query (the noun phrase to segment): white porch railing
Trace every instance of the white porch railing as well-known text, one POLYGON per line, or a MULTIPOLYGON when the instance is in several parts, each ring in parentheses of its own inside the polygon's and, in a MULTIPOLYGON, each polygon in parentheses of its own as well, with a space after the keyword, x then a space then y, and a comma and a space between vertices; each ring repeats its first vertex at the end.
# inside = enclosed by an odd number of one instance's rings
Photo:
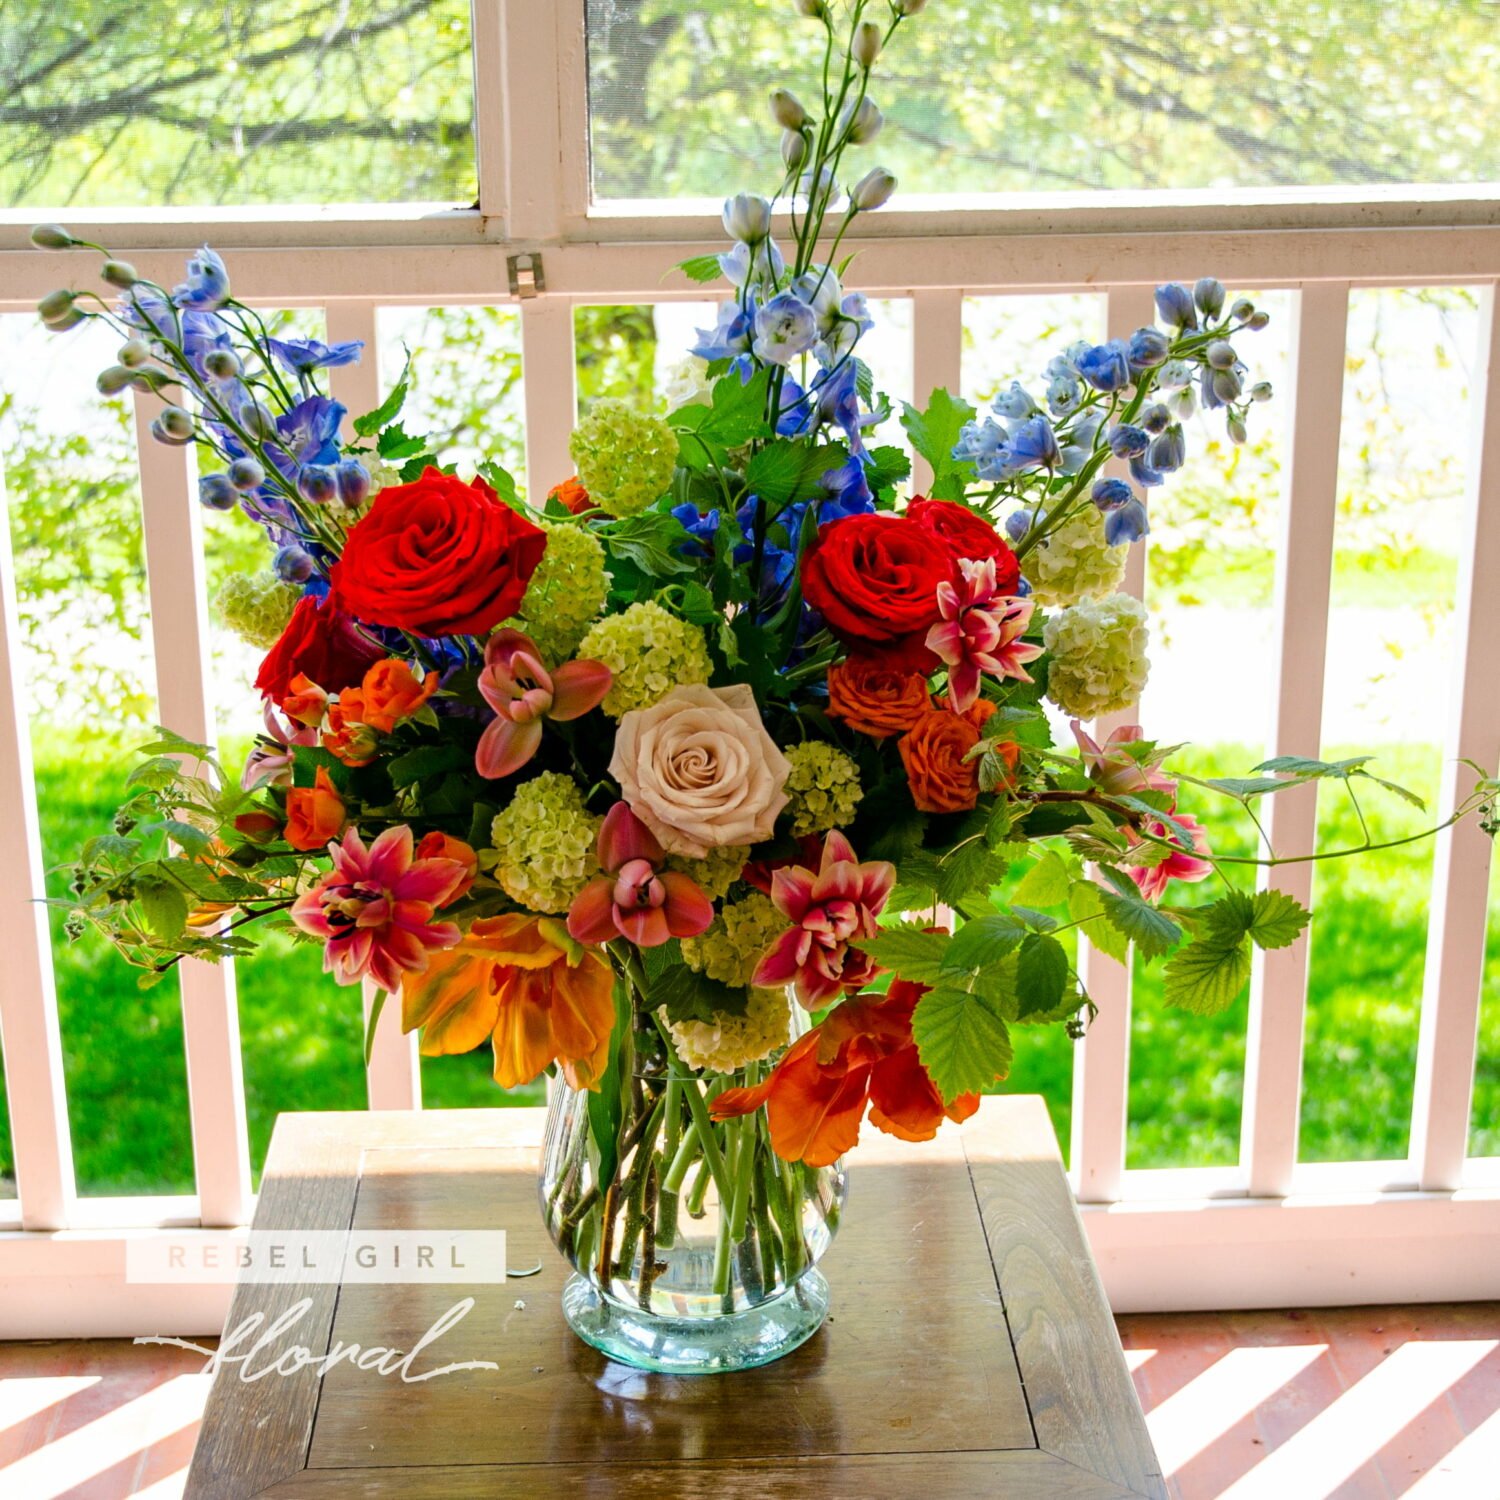
MULTIPOLYGON (((917 207, 879 217, 859 248, 859 282, 874 296, 911 298, 916 388, 960 387, 964 296, 1059 290, 1106 292, 1111 332, 1149 321, 1151 285, 1211 270, 1233 284, 1291 289, 1294 321, 1283 535, 1277 558, 1278 677, 1266 753, 1317 753, 1320 737, 1348 292, 1359 286, 1483 285, 1459 588, 1456 663, 1440 815, 1455 805, 1461 756, 1493 769, 1500 760, 1500 700, 1493 663, 1500 612, 1500 214, 1493 189, 1362 197, 1282 192, 1252 204, 1178 199, 917 207)), ((1252 987, 1239 1167, 1233 1169, 1126 1170, 1131 983, 1127 969, 1091 952, 1081 960, 1101 1013, 1075 1059, 1071 1172, 1107 1289, 1119 1311, 1500 1296, 1500 1160, 1466 1160, 1492 846, 1471 823, 1438 839, 1408 1159, 1403 1163, 1297 1164, 1308 940, 1258 961, 1252 987)), ((520 303, 528 469, 534 489, 566 474, 575 385, 574 305, 702 299, 702 291, 662 276, 676 260, 720 248, 717 221, 694 207, 588 212, 581 0, 544 7, 503 0, 475 0, 481 212, 339 211, 307 221, 267 215, 196 214, 101 223, 102 215, 73 216, 159 281, 175 280, 183 250, 207 238, 232 258, 237 294, 269 306, 324 306, 330 337, 374 339, 379 306, 508 303, 508 255, 540 250, 548 292, 520 303)), ((233 969, 194 966, 182 982, 197 1197, 79 1200, 75 1189, 42 884, 27 726, 21 713, 13 566, 0 493, 0 1020, 20 1199, 0 1207, 0 1336, 216 1331, 224 1301, 210 1290, 168 1295, 123 1285, 123 1243, 168 1224, 238 1225, 252 1209, 233 969)), ((164 721, 191 737, 211 738, 197 510, 185 457, 141 436, 140 459, 156 665, 164 721)), ((0 311, 25 311, 58 280, 60 260, 27 247, 24 215, 0 216, 0 311)), ((417 1060, 390 1007, 381 1020, 367 1079, 371 1108, 420 1108, 417 1060)), ((1275 802, 1275 842, 1290 852, 1311 844, 1317 803, 1311 787, 1275 802)), ((355 411, 377 402, 374 363, 334 372, 336 394, 355 411)), ((1309 899, 1309 867, 1291 867, 1292 894, 1309 899)), ((1148 557, 1137 547, 1128 586, 1143 589, 1148 557)))

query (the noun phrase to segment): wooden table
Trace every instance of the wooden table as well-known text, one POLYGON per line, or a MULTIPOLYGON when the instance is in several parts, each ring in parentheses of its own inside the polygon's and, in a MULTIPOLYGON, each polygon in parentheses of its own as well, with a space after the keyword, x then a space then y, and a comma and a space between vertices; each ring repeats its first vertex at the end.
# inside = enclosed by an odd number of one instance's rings
POLYGON ((408 1384, 345 1364, 245 1383, 227 1366, 212 1389, 187 1485, 189 1497, 615 1496, 622 1500, 816 1496, 820 1500, 973 1500, 986 1496, 1089 1500, 1166 1492, 1039 1098, 988 1098, 976 1118, 922 1146, 896 1142, 869 1128, 851 1163, 851 1196, 838 1238, 822 1264, 833 1289, 833 1314, 820 1334, 779 1363, 731 1376, 669 1378, 614 1365, 569 1333, 557 1302, 567 1270, 541 1225, 534 1181, 544 1113, 536 1109, 283 1115, 277 1124, 260 1195, 255 1228, 505 1228, 511 1268, 544 1265, 539 1276, 489 1286, 366 1285, 237 1287, 228 1327, 257 1311, 269 1322, 302 1296, 312 1303, 287 1339, 323 1354, 335 1340, 407 1350, 455 1301, 472 1294, 476 1305, 418 1368, 480 1358, 501 1367, 408 1384))

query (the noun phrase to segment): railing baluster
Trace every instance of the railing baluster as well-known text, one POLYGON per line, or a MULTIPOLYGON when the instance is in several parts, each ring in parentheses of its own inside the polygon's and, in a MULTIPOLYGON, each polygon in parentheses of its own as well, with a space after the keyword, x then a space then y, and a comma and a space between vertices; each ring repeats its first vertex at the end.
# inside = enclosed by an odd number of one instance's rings
MULTIPOLYGON (((937 388, 945 388, 956 397, 960 393, 962 377, 963 292, 956 289, 918 291, 912 295, 913 334, 913 376, 914 398, 920 407, 925 405, 928 394, 937 388)), ((914 455, 912 485, 913 494, 925 493, 933 478, 930 466, 918 455, 914 455)))
MULTIPOLYGON (((159 714, 164 727, 209 746, 215 745, 200 512, 190 451, 154 442, 148 427, 161 402, 138 396, 135 416, 159 714)), ((232 964, 185 960, 179 967, 195 1170, 203 1224, 230 1227, 246 1222, 251 1200, 251 1183, 237 1008, 232 964)))
MULTIPOLYGON (((1438 838, 1419 1037, 1410 1152, 1423 1190, 1458 1189, 1464 1173, 1486 939, 1488 892, 1492 844, 1472 818, 1438 838)), ((1500 636, 1500 369, 1500 296, 1492 284, 1483 295, 1478 356, 1475 365, 1473 441, 1467 472, 1466 521, 1460 547, 1458 607, 1454 635, 1454 681, 1439 808, 1447 816, 1472 786, 1476 773, 1461 760, 1472 759, 1494 775, 1500 755, 1500 694, 1496 690, 1494 655, 1500 636)))
MULTIPOLYGON (((1084 1039, 1075 1046, 1070 1168, 1076 1194, 1082 1202, 1113 1202, 1121 1197, 1127 1132, 1131 1011, 1131 975, 1128 967, 1098 951, 1080 937, 1078 962, 1081 980, 1099 1010, 1084 1039)), ((1109 290, 1106 317, 1107 338, 1124 338, 1153 319, 1154 306, 1150 287, 1126 286, 1109 290)), ((1131 547, 1122 589, 1138 598, 1145 597, 1146 545, 1143 541, 1131 547)), ((1134 705, 1097 721, 1093 731, 1100 741, 1120 725, 1137 722, 1139 710, 1134 705)))
POLYGON ((325 312, 328 342, 362 341, 365 347, 358 363, 328 370, 331 393, 348 408, 349 420, 374 410, 379 404, 383 394, 379 364, 377 304, 369 301, 329 300, 325 312))
MULTIPOLYGON (((1320 749, 1346 343, 1348 286, 1342 283, 1312 283, 1296 294, 1290 354, 1289 428, 1276 579, 1277 687, 1268 742, 1270 755, 1317 756, 1320 749)), ((1255 951, 1247 1034, 1240 1162, 1252 1196, 1283 1196, 1290 1191, 1297 1157, 1310 936, 1305 932, 1293 945, 1269 952, 1255 951)), ((1268 798, 1266 832, 1281 854, 1310 854, 1316 841, 1318 787, 1313 784, 1268 798)), ((1307 907, 1311 904, 1315 866, 1307 863, 1279 866, 1260 886, 1274 885, 1307 907)))
POLYGON ((543 297, 523 301, 520 306, 526 439, 526 490, 536 504, 540 502, 548 490, 575 472, 568 447, 576 412, 576 375, 573 313, 572 303, 560 298, 543 297))
POLYGON ((5 978, 0 987, 0 1033, 22 1228, 57 1231, 68 1226, 75 1203, 75 1183, 47 910, 40 902, 45 893, 29 728, 23 706, 24 686, 10 525, 4 476, 0 471, 0 807, 6 810, 0 821, 0 949, 5 955, 5 978))

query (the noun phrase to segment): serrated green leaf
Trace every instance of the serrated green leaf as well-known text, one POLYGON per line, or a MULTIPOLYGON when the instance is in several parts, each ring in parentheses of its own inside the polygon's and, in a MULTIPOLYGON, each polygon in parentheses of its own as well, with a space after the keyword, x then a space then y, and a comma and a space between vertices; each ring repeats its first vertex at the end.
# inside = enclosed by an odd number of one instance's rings
POLYGON ((1138 896, 1101 888, 1100 896, 1107 919, 1123 935, 1133 942, 1144 957, 1152 959, 1168 951, 1181 942, 1183 935, 1181 928, 1176 922, 1138 896))
POLYGON ((1008 1073, 1014 1052, 998 1002, 986 995, 938 987, 922 997, 915 1008, 912 1025, 921 1063, 948 1104, 961 1094, 977 1092, 1008 1073))
POLYGON ((712 1023, 716 1016, 744 1016, 749 1002, 749 988, 724 985, 682 963, 665 971, 652 986, 652 1003, 665 1008, 669 1021, 676 1022, 694 1020, 712 1023))
POLYGON ((401 425, 397 424, 381 431, 377 444, 377 452, 382 459, 391 462, 409 459, 424 452, 426 448, 426 438, 409 436, 401 425))
MULTIPOLYGON (((354 433, 361 437, 367 437, 379 431, 398 416, 403 408, 409 392, 410 355, 396 384, 381 404, 371 412, 354 418, 352 424, 354 433)), ((367 356, 372 352, 366 349, 367 356)))
POLYGON ((1254 919, 1249 929, 1249 937, 1263 949, 1275 949, 1290 946, 1310 923, 1312 914, 1293 898, 1278 890, 1266 890, 1257 893, 1253 899, 1254 919))
POLYGON ((173 943, 183 934, 188 913, 187 897, 179 886, 167 878, 152 875, 143 871, 137 875, 135 882, 135 894, 148 923, 156 937, 164 943, 173 943))
POLYGON ((515 477, 498 462, 487 460, 479 464, 478 473, 495 491, 498 497, 508 508, 524 513, 526 508, 520 498, 515 477))
POLYGON ((696 283, 703 284, 716 280, 723 274, 718 255, 703 255, 690 258, 678 264, 676 268, 682 271, 688 278, 696 283))
POLYGON ((471 757, 461 746, 446 743, 419 746, 397 757, 388 764, 387 770, 393 786, 402 788, 455 769, 470 763, 471 757))
POLYGON ((822 496, 824 492, 820 482, 824 474, 841 466, 848 458, 848 448, 841 444, 814 445, 804 441, 779 441, 763 448, 751 458, 745 474, 746 488, 765 502, 773 512, 799 501, 822 496))
POLYGON ((1427 803, 1418 794, 1401 785, 1363 770, 1354 773, 1396 795, 1420 811, 1426 812, 1427 803))
POLYGON ((945 903, 956 906, 972 892, 985 893, 1004 881, 1009 869, 1009 862, 992 851, 982 836, 972 839, 947 855, 939 857, 935 882, 936 893, 945 903))
POLYGON ((1018 1019, 1051 1010, 1059 1003, 1066 985, 1070 967, 1066 952, 1054 937, 1043 934, 1029 934, 1022 943, 1018 955, 1016 982, 1018 1019))
POLYGON ((692 468, 702 468, 706 457, 716 463, 723 463, 729 449, 772 434, 766 417, 771 371, 764 368, 743 384, 736 372, 723 375, 715 382, 709 407, 695 402, 669 415, 668 421, 676 431, 693 435, 681 444, 681 462, 692 468))
POLYGON ((1021 904, 1032 907, 1048 907, 1061 904, 1067 900, 1072 878, 1066 863, 1055 850, 1046 850, 1024 875, 1014 893, 1014 899, 1021 904))
POLYGON ((1105 912, 1101 892, 1097 884, 1091 879, 1083 878, 1075 881, 1070 888, 1068 902, 1070 918, 1079 925, 1092 948, 1119 962, 1126 962, 1129 949, 1129 938, 1109 921, 1105 912))
POLYGON ((947 390, 941 388, 933 392, 925 412, 903 402, 902 425, 911 439, 915 451, 926 459, 933 472, 932 495, 938 498, 957 498, 962 495, 964 479, 972 466, 961 464, 952 456, 963 426, 974 418, 975 410, 967 401, 951 396, 947 390))
POLYGON ((681 549, 689 545, 692 539, 680 521, 670 513, 647 511, 611 523, 599 530, 599 537, 612 555, 630 562, 652 577, 666 577, 695 571, 696 563, 682 555, 681 549))
POLYGON ((950 942, 943 964, 951 980, 953 973, 978 971, 996 963, 1019 947, 1026 936, 1026 928, 1008 913, 992 912, 966 922, 950 942))
POLYGON ((865 478, 871 490, 876 493, 892 487, 909 476, 911 472, 911 461, 904 449, 882 444, 870 450, 871 465, 866 469, 865 478))
POLYGON ((1170 958, 1164 968, 1164 997, 1167 1004, 1203 1016, 1220 1014, 1231 1006, 1250 977, 1252 962, 1249 944, 1242 938, 1236 941, 1216 934, 1207 934, 1194 940, 1170 958))
POLYGON ((1252 769, 1256 772, 1283 773, 1308 779, 1344 779, 1367 763, 1372 757, 1362 756, 1331 763, 1308 758, 1289 755, 1276 757, 1262 762, 1252 769))
POLYGON ((946 934, 928 932, 912 927, 899 927, 884 930, 874 938, 860 942, 859 948, 902 979, 934 986, 952 978, 947 969, 947 958, 950 946, 954 940, 946 934))

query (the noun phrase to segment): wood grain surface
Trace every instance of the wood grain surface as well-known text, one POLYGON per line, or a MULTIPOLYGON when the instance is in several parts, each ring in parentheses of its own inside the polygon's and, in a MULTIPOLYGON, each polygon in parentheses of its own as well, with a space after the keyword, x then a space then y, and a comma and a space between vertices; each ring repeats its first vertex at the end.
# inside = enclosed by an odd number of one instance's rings
MULTIPOLYGON (((1097 1497, 1165 1494, 1040 1100, 993 1098, 969 1124, 916 1147, 869 1131, 851 1162, 851 1193, 840 1234, 823 1262, 834 1296, 829 1324, 804 1347, 773 1365, 726 1378, 644 1374, 609 1361, 570 1334, 558 1301, 568 1270, 543 1231, 535 1193, 542 1111, 519 1110, 288 1116, 277 1125, 256 1227, 506 1229, 510 1270, 541 1272, 500 1285, 355 1285, 305 1289, 314 1306, 296 1328, 298 1343, 408 1349, 455 1303, 472 1296, 471 1310, 422 1355, 411 1374, 478 1359, 498 1366, 409 1383, 340 1363, 320 1381, 313 1372, 244 1385, 228 1370, 215 1382, 187 1495, 477 1495, 746 1496, 1097 1497)), ((229 1326, 257 1309, 273 1314, 296 1299, 296 1289, 245 1285, 237 1292, 229 1326)))

